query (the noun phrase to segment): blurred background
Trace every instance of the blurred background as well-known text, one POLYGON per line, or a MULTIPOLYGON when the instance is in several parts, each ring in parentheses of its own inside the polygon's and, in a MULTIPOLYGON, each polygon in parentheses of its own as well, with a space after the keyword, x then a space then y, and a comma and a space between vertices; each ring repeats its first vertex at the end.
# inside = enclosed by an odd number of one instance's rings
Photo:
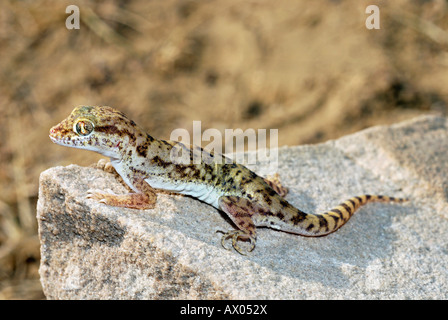
POLYGON ((155 137, 167 139, 174 128, 192 129, 192 120, 202 120, 202 128, 278 129, 280 146, 323 142, 373 125, 394 123, 428 113, 446 116, 448 106, 448 0, 351 1, 347 0, 152 0, 66 1, 62 0, 26 1, 1 0, 0 12, 0 299, 43 299, 38 272, 40 255, 35 215, 40 172, 52 166, 72 164, 89 165, 100 158, 93 153, 53 145, 48 137, 49 129, 67 116, 76 105, 110 105, 126 113, 155 137), (67 5, 76 4, 80 10, 80 30, 68 30, 65 26, 67 5), (380 30, 368 30, 364 24, 368 16, 365 11, 369 4, 376 4, 380 10, 380 30))

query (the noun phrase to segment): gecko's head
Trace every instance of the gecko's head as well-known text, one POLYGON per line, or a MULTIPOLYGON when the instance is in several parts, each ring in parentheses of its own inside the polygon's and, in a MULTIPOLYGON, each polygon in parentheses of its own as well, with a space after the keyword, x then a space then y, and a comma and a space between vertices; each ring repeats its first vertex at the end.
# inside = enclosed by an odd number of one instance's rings
POLYGON ((79 106, 74 109, 68 118, 50 129, 50 138, 54 143, 65 146, 94 151, 109 157, 117 159, 120 158, 121 151, 126 148, 129 143, 136 140, 136 135, 140 135, 139 130, 133 121, 129 119, 121 112, 106 106, 79 106))

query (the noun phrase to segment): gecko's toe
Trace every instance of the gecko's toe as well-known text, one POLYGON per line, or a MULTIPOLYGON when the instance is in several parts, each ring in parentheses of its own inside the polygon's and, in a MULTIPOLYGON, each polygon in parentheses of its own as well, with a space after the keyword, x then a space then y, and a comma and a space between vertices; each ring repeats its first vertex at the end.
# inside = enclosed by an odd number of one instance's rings
POLYGON ((108 173, 110 173, 118 175, 118 174, 110 161, 106 159, 102 158, 96 163, 90 166, 99 169, 108 173))
POLYGON ((232 247, 226 246, 226 243, 229 238, 232 237, 231 232, 227 232, 226 234, 225 232, 221 239, 221 244, 223 248, 230 251, 231 249, 232 251, 232 247))
POLYGON ((246 255, 254 249, 256 240, 252 237, 249 237, 248 234, 241 230, 234 230, 228 232, 224 234, 221 240, 221 243, 224 248, 228 250, 232 250, 224 244, 229 239, 231 239, 232 246, 236 251, 242 255, 246 255), (249 248, 245 249, 241 248, 239 244, 238 243, 239 240, 245 241, 249 240, 250 244, 249 248))
POLYGON ((87 191, 87 195, 86 197, 87 199, 91 199, 99 201, 103 200, 105 198, 105 194, 102 191, 94 189, 91 189, 87 191))
POLYGON ((86 198, 104 204, 109 204, 109 198, 113 195, 108 192, 109 193, 105 193, 97 190, 89 190, 87 193, 87 194, 86 198))

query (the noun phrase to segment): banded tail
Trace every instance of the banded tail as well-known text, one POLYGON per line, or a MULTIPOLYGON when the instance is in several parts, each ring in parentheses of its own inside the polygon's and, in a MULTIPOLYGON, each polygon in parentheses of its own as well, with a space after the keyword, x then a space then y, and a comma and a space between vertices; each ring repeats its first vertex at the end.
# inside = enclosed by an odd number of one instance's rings
POLYGON ((291 220, 297 227, 292 230, 287 230, 291 232, 306 236, 317 237, 326 235, 337 230, 347 222, 356 211, 360 207, 370 202, 394 202, 401 203, 409 200, 408 199, 391 197, 380 195, 364 195, 353 197, 347 200, 330 210, 320 214, 308 214, 296 209, 298 211, 291 220))

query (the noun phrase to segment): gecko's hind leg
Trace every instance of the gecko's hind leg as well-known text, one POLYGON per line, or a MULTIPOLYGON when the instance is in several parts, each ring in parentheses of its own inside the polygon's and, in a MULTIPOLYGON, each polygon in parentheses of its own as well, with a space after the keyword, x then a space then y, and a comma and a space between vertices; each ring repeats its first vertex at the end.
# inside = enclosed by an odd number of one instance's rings
POLYGON ((268 185, 282 197, 284 197, 286 196, 288 192, 288 188, 285 187, 281 184, 280 179, 278 173, 273 174, 275 175, 268 175, 264 180, 268 185))
POLYGON ((252 218, 253 213, 258 209, 255 205, 246 199, 235 196, 223 196, 219 198, 220 208, 226 213, 239 229, 230 231, 224 234, 221 242, 223 247, 227 249, 225 245, 226 240, 231 239, 233 248, 238 252, 243 255, 253 250, 256 242, 256 228, 252 218), (239 240, 250 242, 250 246, 246 253, 238 244, 239 240))

